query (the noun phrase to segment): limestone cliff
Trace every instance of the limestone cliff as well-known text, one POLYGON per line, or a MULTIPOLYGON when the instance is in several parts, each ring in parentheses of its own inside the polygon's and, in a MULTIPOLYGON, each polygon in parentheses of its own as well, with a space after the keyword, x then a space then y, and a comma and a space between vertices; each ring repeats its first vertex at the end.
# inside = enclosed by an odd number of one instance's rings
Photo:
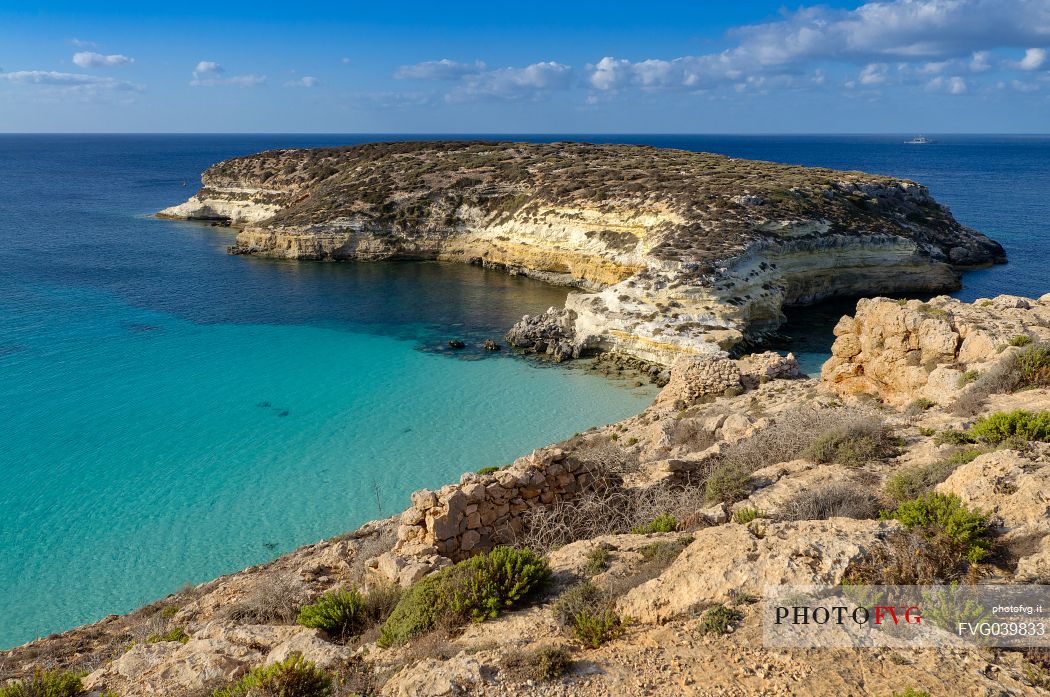
MULTIPOLYGON (((330 260, 439 259, 484 264, 591 291, 571 294, 556 327, 564 340, 558 355, 576 355, 589 350, 615 350, 667 365, 679 354, 712 354, 779 326, 784 305, 809 303, 833 296, 938 291, 959 287, 957 268, 1006 261, 1001 245, 962 225, 919 184, 889 177, 735 159, 717 155, 639 146, 568 143, 538 144, 499 142, 404 142, 369 144, 344 148, 273 151, 221 162, 204 172, 202 188, 189 201, 160 212, 165 217, 225 220, 242 227, 230 252, 282 258, 330 260)), ((536 349, 519 331, 519 346, 536 349)))

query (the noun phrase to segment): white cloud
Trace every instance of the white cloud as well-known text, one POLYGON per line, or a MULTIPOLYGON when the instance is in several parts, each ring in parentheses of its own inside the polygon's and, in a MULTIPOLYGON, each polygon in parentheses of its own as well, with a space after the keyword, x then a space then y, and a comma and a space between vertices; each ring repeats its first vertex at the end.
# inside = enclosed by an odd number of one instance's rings
POLYGON ((1024 57, 1019 61, 1018 66, 1020 69, 1028 71, 1037 70, 1046 62, 1047 56, 1047 50, 1040 48, 1030 48, 1025 51, 1024 57))
POLYGON ((224 68, 218 63, 213 61, 201 60, 197 65, 193 72, 194 79, 201 79, 217 77, 221 75, 225 72, 224 68))
POLYGON ((311 76, 304 76, 298 79, 284 82, 284 87, 293 87, 312 88, 320 84, 320 80, 318 78, 311 76))
POLYGON ((875 85, 884 83, 887 79, 887 74, 888 66, 885 64, 878 63, 876 64, 869 64, 862 69, 858 77, 859 83, 863 85, 875 85))
POLYGON ((448 96, 449 100, 457 101, 470 98, 483 97, 506 99, 537 98, 552 90, 564 90, 571 86, 573 75, 571 67, 554 61, 536 62, 521 68, 511 67, 486 71, 473 75, 464 76, 460 87, 448 96))
POLYGON ((68 43, 73 46, 79 48, 96 48, 98 43, 91 41, 83 40, 76 38, 71 38, 68 43))
POLYGON ((218 62, 207 60, 203 60, 198 62, 193 72, 193 78, 189 84, 196 87, 234 86, 239 87, 254 87, 266 83, 266 75, 249 74, 226 77, 224 68, 218 62))
POLYGON ((401 66, 394 74, 394 79, 443 80, 455 80, 470 75, 477 75, 484 71, 487 66, 481 61, 476 61, 472 63, 463 63, 447 59, 431 61, 426 61, 410 65, 401 66))
POLYGON ((65 88, 77 88, 97 90, 112 90, 141 91, 143 86, 107 77, 54 71, 32 70, 9 72, 0 72, 0 79, 14 84, 33 85, 44 85, 65 88))
POLYGON ((74 54, 73 61, 76 65, 82 68, 107 67, 117 67, 134 63, 134 59, 120 54, 116 54, 104 55, 99 53, 87 51, 89 52, 78 52, 74 54))
POLYGON ((1020 92, 1033 92, 1039 90, 1040 86, 1035 84, 1023 82, 1015 79, 1011 81, 1010 86, 1013 90, 1020 92))
MULTIPOLYGON (((988 51, 997 48, 1039 45, 1050 41, 1050 8, 1046 0, 892 0, 866 3, 852 11, 819 6, 806 7, 784 14, 775 21, 740 27, 728 33, 737 44, 721 52, 676 58, 672 60, 652 59, 634 62, 609 56, 588 67, 590 85, 597 90, 616 90, 632 85, 647 89, 695 89, 707 86, 738 84, 743 75, 799 75, 829 61, 864 66, 895 61, 926 66, 931 73, 948 68, 948 62, 971 57, 971 69, 977 72, 988 69, 988 51)), ((1030 51, 1025 58, 1033 64, 1041 59, 1030 51)))
POLYGON ((958 76, 946 77, 938 76, 927 82, 926 87, 927 91, 934 92, 944 92, 953 95, 957 95, 964 94, 967 90, 968 86, 964 78, 958 76))
POLYGON ((975 73, 984 72, 991 68, 990 60, 990 51, 983 50, 973 52, 971 58, 969 65, 970 70, 975 73))

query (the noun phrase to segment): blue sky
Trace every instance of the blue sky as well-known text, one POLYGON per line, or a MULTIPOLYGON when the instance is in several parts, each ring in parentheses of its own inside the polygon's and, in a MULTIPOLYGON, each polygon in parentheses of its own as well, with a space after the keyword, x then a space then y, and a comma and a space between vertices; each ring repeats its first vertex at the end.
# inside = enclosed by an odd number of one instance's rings
POLYGON ((788 5, 772 2, 701 3, 533 2, 267 3, 45 3, 4 0, 0 12, 0 132, 694 132, 701 133, 1050 132, 1050 0, 901 0, 788 5))

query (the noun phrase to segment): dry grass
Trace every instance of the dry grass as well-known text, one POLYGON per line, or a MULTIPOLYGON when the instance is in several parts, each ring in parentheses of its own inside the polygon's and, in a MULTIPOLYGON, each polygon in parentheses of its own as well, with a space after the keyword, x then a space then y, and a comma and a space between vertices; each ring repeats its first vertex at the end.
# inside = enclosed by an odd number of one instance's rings
POLYGON ((717 459, 706 481, 707 500, 733 503, 747 497, 751 473, 765 467, 807 456, 819 462, 839 462, 853 464, 890 455, 893 442, 891 434, 878 415, 869 410, 802 407, 778 415, 774 423, 742 441, 727 447, 717 459))
POLYGON ((703 490, 697 487, 676 487, 657 485, 652 487, 633 489, 605 487, 590 491, 571 501, 564 500, 530 510, 523 516, 524 528, 519 542, 535 550, 546 552, 578 540, 588 539, 610 534, 625 534, 642 527, 661 516, 672 516, 678 520, 686 519, 703 507, 703 490))
POLYGON ((877 517, 881 507, 879 499, 867 490, 856 484, 844 482, 837 482, 803 492, 788 504, 778 517, 783 520, 797 521, 802 520, 823 520, 834 517, 846 517, 860 519, 871 519, 877 517))
POLYGON ((245 595, 226 609, 225 616, 231 620, 252 623, 289 623, 295 620, 301 607, 307 601, 306 588, 297 575, 290 572, 273 572, 259 575, 245 595))

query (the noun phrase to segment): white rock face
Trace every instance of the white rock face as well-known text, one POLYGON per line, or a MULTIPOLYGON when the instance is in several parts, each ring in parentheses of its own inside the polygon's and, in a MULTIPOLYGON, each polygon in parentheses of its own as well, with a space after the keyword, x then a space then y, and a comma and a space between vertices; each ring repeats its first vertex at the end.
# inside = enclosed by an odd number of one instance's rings
POLYGON ((834 518, 829 520, 774 523, 758 520, 748 526, 729 524, 697 531, 695 539, 662 575, 628 592, 618 603, 620 613, 647 623, 662 622, 695 608, 726 602, 742 592, 761 596, 765 588, 780 585, 838 585, 851 561, 858 559, 877 542, 899 526, 894 522, 834 518))
POLYGON ((736 160, 713 155, 627 146, 572 144, 401 143, 367 145, 345 149, 275 151, 219 163, 204 173, 202 190, 188 202, 162 212, 171 217, 225 218, 241 226, 233 252, 293 259, 438 259, 479 264, 591 291, 571 294, 565 304, 573 319, 570 356, 593 350, 618 352, 666 366, 682 355, 716 356, 745 339, 760 337, 784 322, 783 306, 845 295, 947 290, 959 287, 955 266, 1004 260, 1000 245, 961 225, 918 184, 883 177, 736 160))

